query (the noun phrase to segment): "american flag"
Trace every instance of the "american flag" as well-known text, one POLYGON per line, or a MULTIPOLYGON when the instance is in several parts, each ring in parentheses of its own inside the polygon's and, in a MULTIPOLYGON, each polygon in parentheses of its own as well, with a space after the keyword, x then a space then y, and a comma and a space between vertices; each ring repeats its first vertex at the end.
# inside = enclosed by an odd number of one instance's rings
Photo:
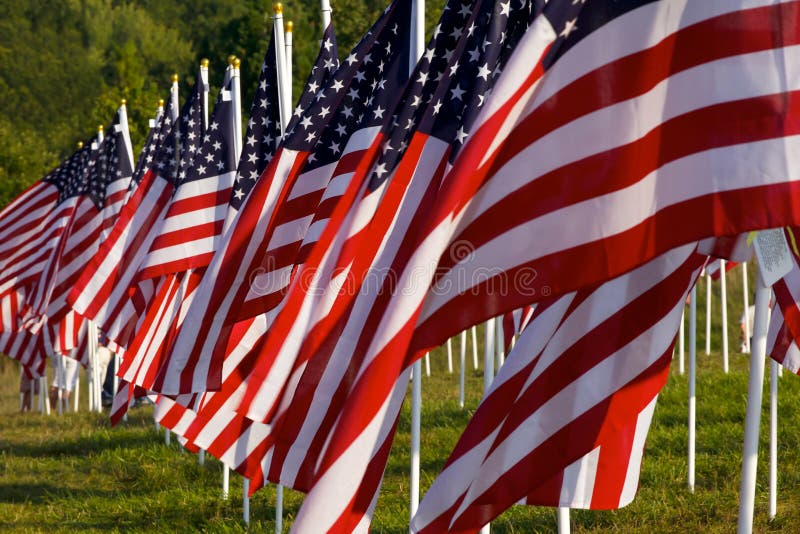
MULTIPOLYGON (((396 289, 403 294, 402 281, 386 275, 399 273, 396 267, 409 259, 402 251, 405 242, 414 235, 413 221, 424 218, 426 203, 434 198, 437 184, 448 164, 448 157, 464 128, 468 128, 471 114, 463 111, 479 104, 494 79, 490 74, 501 66, 504 36, 522 32, 527 22, 527 5, 511 10, 511 6, 482 2, 474 6, 451 4, 451 11, 458 13, 452 33, 456 41, 445 47, 428 46, 429 56, 440 56, 446 61, 437 67, 443 75, 426 98, 426 108, 402 158, 389 179, 378 210, 366 230, 354 239, 356 232, 347 229, 339 235, 353 251, 354 279, 369 281, 372 273, 379 273, 377 288, 366 284, 354 291, 328 293, 337 296, 335 304, 323 312, 340 314, 339 323, 316 345, 313 336, 320 333, 320 322, 303 347, 280 403, 274 427, 278 442, 272 463, 282 460, 283 477, 299 476, 314 485, 300 515, 310 525, 346 524, 350 528, 360 523, 378 485, 397 418, 387 415, 387 426, 370 428, 380 435, 381 445, 375 448, 362 448, 353 453, 361 455, 358 465, 346 476, 339 470, 341 495, 347 496, 334 502, 323 503, 332 488, 327 485, 327 460, 331 452, 325 442, 350 422, 339 416, 339 411, 351 396, 360 396, 359 383, 371 337, 381 333, 376 322, 396 289), (415 202, 420 209, 408 210, 415 202), (484 78, 478 74, 489 70, 484 78), (350 304, 344 297, 353 297, 350 304)), ((372 404, 367 410, 396 413, 405 391, 405 382, 401 380, 390 399, 374 397, 364 401, 372 404)), ((382 183, 387 159, 379 158, 367 182, 368 186, 382 183)), ((263 409, 263 387, 252 380, 259 390, 258 397, 245 398, 252 413, 263 409)), ((391 388, 397 377, 384 376, 391 388)), ((405 105, 419 104, 412 97, 405 105)))
MULTIPOLYGON (((250 113, 243 150, 240 157, 234 186, 229 201, 229 207, 225 227, 229 227, 249 193, 274 154, 281 137, 278 102, 276 54, 273 36, 268 46, 250 113)), ((166 424, 171 420, 184 421, 187 408, 180 403, 196 406, 205 405, 214 397, 217 402, 223 392, 205 394, 201 404, 194 399, 179 398, 179 403, 173 403, 165 415, 166 424)), ((202 416, 195 415, 194 422, 212 432, 218 419, 222 418, 225 422, 223 428, 238 417, 233 411, 208 409, 202 416)), ((235 446, 239 438, 239 432, 218 430, 235 446)), ((225 452, 204 444, 211 454, 223 459, 225 452)), ((318 81, 328 71, 324 69, 312 74, 311 81, 318 81)), ((300 102, 309 100, 304 92, 300 102)), ((332 28, 330 28, 327 37, 332 38, 332 28)), ((188 429, 182 429, 184 435, 188 436, 188 429)), ((186 304, 191 306, 191 301, 187 300, 186 304)), ((250 324, 240 326, 246 329, 250 324)), ((232 362, 234 367, 239 360, 232 362)))
POLYGON ((799 216, 786 201, 796 188, 785 166, 793 140, 793 86, 775 73, 784 69, 770 58, 787 56, 796 33, 795 3, 764 3, 752 9, 739 2, 682 3, 664 0, 658 2, 548 3, 518 46, 476 121, 452 171, 446 174, 417 239, 403 248, 413 260, 398 278, 401 289, 421 271, 432 273, 430 291, 398 292, 379 323, 362 322, 359 329, 378 334, 366 342, 368 354, 328 444, 320 476, 303 509, 320 517, 325 511, 326 488, 342 493, 342 477, 365 471, 373 451, 382 450, 391 422, 391 381, 420 354, 469 326, 531 302, 616 276, 678 245, 719 234, 738 234, 749 229, 789 224, 799 216), (709 40, 722 46, 674 46, 676 41, 706 43, 717 31, 727 36, 709 40), (777 208, 768 214, 753 208, 753 194, 777 208), (773 21, 786 21, 776 40, 773 21), (494 292, 501 287, 510 288, 501 298, 494 292), (753 80, 746 88, 736 80, 753 80), (455 244, 467 244, 463 255, 455 244))
POLYGON ((410 12, 410 0, 401 0, 391 5, 324 86, 318 88, 313 102, 287 133, 283 143, 250 194, 226 238, 225 248, 218 253, 209 269, 209 277, 199 289, 195 302, 201 312, 189 316, 184 340, 178 339, 170 359, 175 365, 161 392, 172 394, 219 389, 226 344, 234 324, 249 317, 257 317, 260 322, 265 310, 273 310, 280 302, 294 266, 295 254, 303 238, 314 233, 312 221, 315 212, 321 213, 329 197, 338 195, 350 177, 361 153, 374 138, 379 127, 374 124, 384 119, 389 102, 396 97, 392 88, 401 87, 407 76, 408 54, 394 43, 405 18, 400 14, 410 12), (203 332, 199 337, 187 332, 203 332))
MULTIPOLYGON (((453 70, 450 64, 472 11, 469 5, 453 1, 446 6, 433 37, 415 71, 403 100, 368 157, 363 157, 362 165, 351 182, 350 189, 339 202, 328 226, 311 256, 295 277, 296 283, 289 291, 284 308, 272 328, 276 335, 269 336, 250 381, 260 387, 257 393, 252 385, 245 400, 246 405, 253 404, 259 408, 247 413, 254 420, 266 420, 279 399, 278 395, 291 397, 291 393, 282 391, 290 373, 300 375, 311 353, 319 359, 321 353, 315 345, 298 357, 296 348, 307 330, 321 329, 320 322, 332 323, 347 308, 348 300, 359 292, 349 284, 369 280, 359 270, 383 242, 387 222, 408 226, 409 221, 370 221, 378 203, 398 202, 400 198, 387 194, 387 183, 404 184, 407 175, 394 172, 400 157, 407 151, 417 158, 422 153, 417 146, 409 150, 409 143, 440 84, 438 80, 453 70), (347 290, 340 293, 338 284, 345 275, 348 281, 347 290), (337 295, 338 309, 331 308, 332 300, 326 297, 332 293, 337 295), (253 402, 254 395, 258 395, 258 400, 253 402), (332 292, 327 285, 335 286, 332 292)), ((465 67, 462 71, 465 82, 469 79, 471 69, 465 67)), ((416 164, 409 164, 404 170, 413 172, 416 164)), ((476 45, 480 43, 479 32, 475 34, 476 45)), ((455 120, 460 109, 449 115, 455 120)), ((398 191, 401 185, 393 185, 398 191)))
POLYGON ((118 110, 110 127, 106 128, 104 137, 97 147, 94 163, 88 171, 87 182, 87 194, 79 200, 69 227, 55 280, 55 285, 48 299, 46 311, 47 322, 56 343, 55 349, 64 354, 78 346, 78 339, 84 319, 77 315, 67 303, 67 296, 87 263, 95 253, 115 222, 126 199, 133 172, 133 154, 128 130, 126 110, 124 104, 118 110))
POLYGON ((596 509, 611 509, 626 506, 635 497, 644 444, 657 397, 667 378, 675 339, 686 297, 703 266, 704 256, 696 252, 696 245, 687 245, 664 254, 629 273, 595 287, 543 301, 494 380, 443 469, 426 494, 412 523, 412 532, 475 531, 508 508, 521 502, 533 505, 596 509))
POLYGON ((140 280, 158 278, 158 287, 146 310, 126 351, 126 360, 120 370, 120 376, 130 383, 152 391, 158 389, 157 375, 171 341, 181 325, 187 307, 218 242, 226 216, 236 170, 236 149, 234 143, 234 113, 231 92, 231 79, 221 90, 205 133, 197 133, 197 139, 190 138, 196 132, 188 131, 189 141, 174 195, 158 235, 152 243, 150 253, 141 264, 138 275, 140 280))
POLYGON ((120 345, 126 346, 136 319, 135 300, 130 294, 139 278, 139 271, 157 237, 161 234, 162 224, 167 216, 176 188, 183 179, 198 148, 203 135, 202 93, 208 89, 199 74, 198 81, 177 118, 172 118, 171 107, 177 104, 177 81, 173 87, 173 96, 163 118, 161 141, 154 160, 121 212, 118 221, 75 285, 68 298, 74 309, 82 315, 97 322, 99 328, 120 345), (120 332, 120 325, 125 325, 128 329, 120 332))
POLYGON ((80 196, 87 193, 87 174, 92 155, 91 142, 88 142, 42 179, 30 187, 0 212, 0 297, 26 287, 26 303, 19 306, 20 322, 31 306, 38 308, 46 301, 47 291, 57 270, 60 249, 80 196))

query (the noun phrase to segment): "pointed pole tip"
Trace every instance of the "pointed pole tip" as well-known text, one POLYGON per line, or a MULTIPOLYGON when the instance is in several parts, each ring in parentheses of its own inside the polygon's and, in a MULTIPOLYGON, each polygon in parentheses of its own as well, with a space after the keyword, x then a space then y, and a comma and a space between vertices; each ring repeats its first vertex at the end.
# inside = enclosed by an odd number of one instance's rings
POLYGON ((126 99, 124 98, 122 98, 120 102, 121 107, 126 105, 126 99))
POLYGON ((201 67, 206 68, 208 68, 209 64, 209 59, 205 58, 201 59, 201 67))
POLYGON ((157 104, 159 108, 164 106, 164 99, 159 99, 157 104))
POLYGON ((239 69, 241 64, 241 62, 239 58, 235 58, 233 61, 232 65, 235 69, 239 69))
POLYGON ((177 83, 179 78, 177 73, 176 73, 172 75, 172 81, 173 83, 177 83))
POLYGON ((273 10, 276 15, 278 15, 282 14, 283 8, 283 7, 282 3, 278 2, 273 4, 273 10))
POLYGON ((284 30, 288 33, 292 33, 293 31, 293 23, 292 21, 288 21, 286 24, 286 29, 284 30))

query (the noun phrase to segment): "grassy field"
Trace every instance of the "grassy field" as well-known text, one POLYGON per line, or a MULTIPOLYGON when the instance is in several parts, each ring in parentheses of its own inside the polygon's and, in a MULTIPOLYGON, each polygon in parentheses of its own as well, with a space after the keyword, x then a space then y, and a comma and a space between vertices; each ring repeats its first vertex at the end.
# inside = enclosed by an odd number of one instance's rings
MULTIPOLYGON (((18 414, 18 369, 5 360, 0 365, 0 531, 189 531, 236 532, 248 530, 241 520, 241 476, 231 476, 231 496, 226 502, 220 498, 221 464, 212 458, 200 467, 195 456, 175 445, 165 446, 162 434, 155 433, 150 406, 134 409, 128 422, 111 429, 105 415, 82 413, 45 417, 35 414, 18 414)), ((715 301, 712 355, 704 355, 704 328, 699 328, 696 492, 691 494, 686 487, 687 377, 679 374, 675 358, 671 376, 659 400, 645 453, 639 493, 631 506, 613 512, 571 511, 572 529, 576 532, 731 532, 736 526, 748 359, 738 351, 739 270, 730 273, 731 372, 723 374, 719 349, 719 307, 715 301)), ((780 383, 778 517, 767 521, 767 452, 768 410, 764 405, 755 520, 756 531, 800 532, 800 437, 800 379, 785 373, 780 383)), ((458 375, 447 373, 445 353, 440 350, 432 354, 432 375, 423 379, 422 448, 422 491, 431 484, 479 400, 483 375, 468 362, 466 410, 458 407, 458 375)), ((373 523, 374 532, 408 532, 408 492, 409 406, 406 402, 373 523)), ((493 532, 550 532, 556 529, 556 515, 553 509, 516 506, 492 524, 493 532)), ((274 486, 258 491, 251 504, 251 532, 274 531, 274 486)), ((302 494, 286 491, 283 530, 288 530, 302 501, 302 494)), ((704 324, 704 305, 699 307, 700 325, 704 324)), ((704 283, 699 294, 703 304, 704 283)))

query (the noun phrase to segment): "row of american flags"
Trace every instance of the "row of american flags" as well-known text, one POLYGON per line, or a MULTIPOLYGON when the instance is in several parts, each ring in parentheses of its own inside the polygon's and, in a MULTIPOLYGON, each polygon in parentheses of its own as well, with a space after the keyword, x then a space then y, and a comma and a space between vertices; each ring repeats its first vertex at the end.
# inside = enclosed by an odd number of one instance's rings
MULTIPOLYGON (((412 366, 429 349, 482 321, 516 312, 522 333, 410 524, 415 532, 474 531, 516 503, 600 509, 624 507, 635 495, 645 439, 660 388, 664 385, 685 300, 709 256, 744 262, 751 252, 737 237, 761 229, 800 226, 800 160, 800 3, 796 0, 505 0, 449 0, 418 62, 411 50, 412 0, 394 0, 351 52, 339 59, 333 23, 325 29, 316 61, 295 109, 281 117, 278 46, 269 43, 243 139, 237 138, 238 66, 229 66, 212 110, 207 109, 209 82, 204 69, 181 106, 177 79, 152 122, 143 151, 134 159, 123 103, 103 137, 89 141, 0 212, 0 348, 33 375, 41 374, 46 356, 55 352, 84 358, 88 322, 93 320, 122 358, 111 421, 118 421, 135 395, 159 394, 157 418, 192 447, 205 449, 251 480, 251 492, 272 481, 309 493, 293 525, 297 531, 351 531, 368 529, 412 366)), ((778 282, 769 340, 773 356, 795 372, 800 368, 800 254, 794 251, 795 270, 778 282)))

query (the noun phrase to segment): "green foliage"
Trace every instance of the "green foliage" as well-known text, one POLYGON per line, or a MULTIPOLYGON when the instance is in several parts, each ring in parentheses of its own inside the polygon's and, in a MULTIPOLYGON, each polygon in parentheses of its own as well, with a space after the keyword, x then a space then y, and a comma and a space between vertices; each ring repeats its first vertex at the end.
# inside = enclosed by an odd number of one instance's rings
MULTIPOLYGON (((210 83, 213 88, 220 84, 229 54, 241 58, 243 114, 247 118, 272 27, 272 3, 259 0, 183 0, 168 2, 157 0, 69 0, 61 1, 0 2, 0 109, 0 207, 4 205, 72 152, 76 143, 95 134, 97 125, 108 123, 121 98, 128 99, 128 114, 134 149, 140 149, 158 99, 167 97, 170 75, 178 72, 184 89, 194 84, 200 58, 210 58, 210 83)), ((294 98, 298 98, 318 51, 322 26, 318 0, 298 0, 284 3, 284 20, 294 22, 293 74, 294 98)), ((334 18, 340 56, 344 57, 386 6, 386 0, 333 0, 334 18)), ((431 32, 443 4, 440 0, 427 6, 428 28, 431 32)))

